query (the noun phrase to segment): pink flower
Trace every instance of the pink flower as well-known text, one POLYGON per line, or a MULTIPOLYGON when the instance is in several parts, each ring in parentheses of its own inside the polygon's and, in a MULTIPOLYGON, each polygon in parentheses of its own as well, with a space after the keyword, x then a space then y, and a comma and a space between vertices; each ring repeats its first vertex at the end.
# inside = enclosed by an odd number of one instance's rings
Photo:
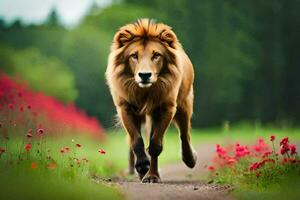
POLYGON ((256 143, 252 148, 259 154, 261 154, 265 152, 265 151, 269 151, 270 147, 266 144, 263 138, 259 138, 259 139, 256 143))
POLYGON ((229 157, 227 160, 227 164, 232 164, 236 162, 236 159, 234 158, 229 157))
POLYGON ((40 128, 37 130, 37 134, 40 135, 42 135, 44 133, 44 129, 40 128))
POLYGON ((223 148, 218 144, 216 146, 216 150, 217 154, 221 157, 224 157, 226 154, 226 150, 223 148))
POLYGON ((243 157, 250 154, 250 153, 247 146, 242 146, 239 144, 237 144, 236 147, 235 151, 235 155, 237 158, 242 157, 243 157))

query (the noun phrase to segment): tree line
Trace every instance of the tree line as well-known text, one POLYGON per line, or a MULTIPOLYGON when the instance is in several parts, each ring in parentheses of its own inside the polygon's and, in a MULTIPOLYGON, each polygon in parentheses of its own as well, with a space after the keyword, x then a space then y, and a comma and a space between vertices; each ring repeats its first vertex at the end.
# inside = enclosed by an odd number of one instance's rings
POLYGON ((43 91, 66 102, 75 101, 76 105, 85 110, 91 115, 98 117, 105 127, 109 127, 113 125, 115 111, 104 77, 109 49, 114 33, 120 26, 144 17, 153 18, 172 26, 183 46, 193 62, 195 69, 195 97, 193 127, 203 127, 220 125, 224 120, 234 122, 245 120, 266 123, 297 125, 300 120, 300 81, 298 77, 300 73, 300 58, 298 54, 300 45, 300 0, 283 0, 247 0, 243 1, 231 0, 155 0, 151 1, 143 0, 125 0, 115 2, 107 8, 98 8, 95 3, 88 11, 86 15, 76 27, 71 29, 64 27, 60 22, 59 16, 54 9, 42 25, 24 25, 20 19, 8 25, 4 20, 0 20, 0 68, 10 74, 18 74, 28 81, 33 88, 43 91))

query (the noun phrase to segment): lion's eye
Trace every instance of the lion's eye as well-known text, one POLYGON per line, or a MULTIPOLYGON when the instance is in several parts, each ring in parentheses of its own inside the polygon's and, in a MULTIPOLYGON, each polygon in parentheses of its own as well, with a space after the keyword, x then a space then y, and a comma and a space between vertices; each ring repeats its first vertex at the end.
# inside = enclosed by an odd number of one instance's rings
POLYGON ((132 54, 131 54, 130 58, 134 60, 138 60, 138 54, 136 53, 132 54))
POLYGON ((161 54, 157 53, 155 53, 152 58, 154 61, 158 61, 161 57, 161 54))

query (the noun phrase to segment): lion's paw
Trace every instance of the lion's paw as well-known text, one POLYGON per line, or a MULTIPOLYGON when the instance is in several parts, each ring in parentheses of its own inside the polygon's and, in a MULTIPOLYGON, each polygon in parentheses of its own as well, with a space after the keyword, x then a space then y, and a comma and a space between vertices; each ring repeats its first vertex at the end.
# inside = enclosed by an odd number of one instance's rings
POLYGON ((161 180, 159 176, 158 175, 150 174, 146 174, 142 180, 142 183, 161 183, 161 180))

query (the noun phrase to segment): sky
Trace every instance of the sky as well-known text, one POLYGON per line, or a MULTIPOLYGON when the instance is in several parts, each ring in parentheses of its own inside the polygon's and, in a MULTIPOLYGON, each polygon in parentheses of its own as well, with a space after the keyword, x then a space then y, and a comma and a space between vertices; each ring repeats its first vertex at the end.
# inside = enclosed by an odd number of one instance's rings
POLYGON ((63 24, 70 26, 76 25, 89 7, 95 2, 100 6, 104 6, 109 4, 112 0, 0 0, 0 18, 4 18, 6 21, 11 22, 19 18, 23 21, 27 23, 40 23, 44 21, 48 15, 50 10, 55 7, 60 17, 63 24))

